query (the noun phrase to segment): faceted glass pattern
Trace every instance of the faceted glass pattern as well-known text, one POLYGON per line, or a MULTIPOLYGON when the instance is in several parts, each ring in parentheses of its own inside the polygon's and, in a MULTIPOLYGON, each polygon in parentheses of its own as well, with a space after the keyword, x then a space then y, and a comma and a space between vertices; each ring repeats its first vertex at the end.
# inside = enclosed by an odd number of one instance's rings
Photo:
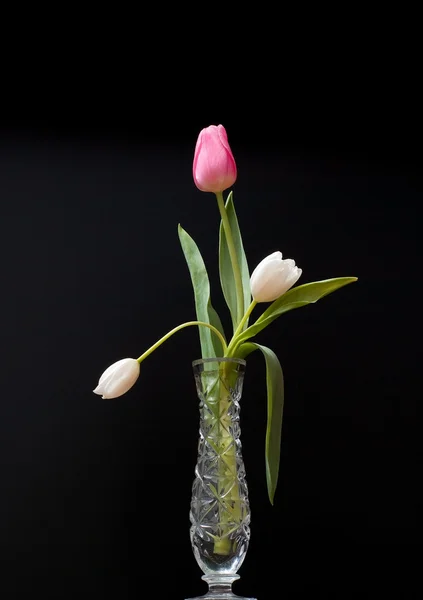
POLYGON ((222 359, 206 359, 194 361, 193 366, 197 392, 200 402, 200 425, 197 463, 195 469, 190 512, 191 527, 190 532, 193 551, 196 559, 204 574, 203 579, 209 583, 209 591, 204 598, 240 598, 231 593, 231 583, 240 577, 236 574, 246 556, 250 535, 250 512, 245 470, 241 452, 240 405, 245 367, 245 360, 224 358, 222 359))

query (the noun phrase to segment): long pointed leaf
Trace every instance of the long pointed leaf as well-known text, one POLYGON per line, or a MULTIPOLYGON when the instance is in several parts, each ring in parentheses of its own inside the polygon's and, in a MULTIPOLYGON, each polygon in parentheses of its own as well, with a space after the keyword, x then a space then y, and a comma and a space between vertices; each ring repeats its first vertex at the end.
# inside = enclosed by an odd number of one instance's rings
POLYGON ((253 343, 248 342, 240 345, 234 357, 244 359, 250 354, 254 351, 256 350, 258 345, 253 343))
POLYGON ((254 336, 270 324, 274 320, 281 315, 289 311, 315 302, 327 295, 350 283, 357 281, 357 277, 341 277, 308 283, 291 289, 271 304, 257 320, 254 324, 244 331, 240 337, 239 342, 244 341, 254 336))
POLYGON ((244 311, 242 315, 238 315, 236 288, 233 270, 228 246, 222 221, 220 225, 219 240, 219 266, 222 289, 225 299, 230 311, 234 331, 251 303, 250 278, 248 265, 244 249, 241 235, 233 201, 233 192, 229 193, 225 206, 226 211, 230 225, 237 259, 241 274, 244 302, 244 311))
MULTIPOLYGON (((211 299, 209 294, 209 299, 207 303, 208 322, 218 330, 220 331, 225 339, 226 340, 224 333, 222 324, 219 315, 213 307, 211 303, 211 299)), ((223 357, 224 352, 222 346, 220 339, 211 331, 209 330, 214 350, 214 356, 219 357, 223 357)), ((201 327, 202 330, 206 330, 207 328, 201 327)), ((204 359, 205 355, 202 356, 204 359)))
POLYGON ((266 476, 269 499, 273 505, 275 492, 277 485, 279 471, 284 401, 284 387, 282 367, 275 353, 267 347, 257 344, 252 343, 247 346, 254 346, 262 352, 264 356, 266 364, 267 404, 267 423, 265 449, 266 476))
MULTIPOLYGON (((209 323, 215 327, 224 335, 223 328, 219 316, 212 306, 210 296, 210 283, 205 265, 199 250, 196 244, 189 234, 178 224, 178 233, 180 241, 190 273, 194 292, 197 320, 209 323)), ((211 358, 223 356, 223 350, 222 345, 218 337, 208 328, 199 326, 199 332, 202 358, 211 358)))

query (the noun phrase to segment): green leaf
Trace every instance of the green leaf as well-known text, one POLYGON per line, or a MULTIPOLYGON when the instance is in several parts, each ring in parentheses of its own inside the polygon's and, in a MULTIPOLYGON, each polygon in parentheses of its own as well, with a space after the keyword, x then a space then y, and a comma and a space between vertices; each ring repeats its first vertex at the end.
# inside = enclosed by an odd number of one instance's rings
POLYGON ((247 262, 233 200, 233 192, 230 192, 225 205, 226 211, 229 221, 233 239, 238 263, 240 270, 243 290, 244 302, 244 311, 242 315, 237 315, 237 304, 236 287, 229 250, 222 221, 220 225, 219 246, 219 262, 220 278, 223 294, 230 311, 233 325, 234 331, 251 303, 250 276, 247 262))
POLYGON ((257 344, 246 342, 248 343, 244 343, 239 346, 234 357, 244 359, 255 350, 257 349, 257 344))
POLYGON ((265 449, 266 476, 269 499, 273 505, 275 492, 277 485, 280 461, 281 442, 284 399, 284 386, 282 369, 279 361, 275 353, 267 347, 257 344, 250 343, 249 345, 261 350, 265 358, 266 366, 267 400, 267 423, 265 449))
MULTIPOLYGON (((206 268, 198 247, 194 241, 182 227, 178 224, 178 233, 183 252, 190 272, 194 293, 197 320, 205 322, 210 324, 217 328, 224 336, 223 328, 219 316, 212 306, 210 296, 210 284, 206 268)), ((216 334, 215 334, 208 328, 199 326, 199 332, 202 358, 211 358, 223 356, 223 350, 221 342, 216 334)))
POLYGON ((357 277, 341 277, 308 283, 291 289, 271 304, 257 320, 254 324, 244 331, 239 338, 240 343, 256 335, 278 317, 284 313, 289 311, 315 302, 327 295, 350 283, 357 281, 357 277))
MULTIPOLYGON (((211 304, 211 299, 209 294, 209 298, 207 304, 208 322, 218 330, 222 334, 226 341, 225 335, 223 329, 222 323, 218 314, 211 304)), ((220 340, 211 330, 207 329, 210 334, 211 340, 213 345, 214 353, 213 357, 223 357, 224 351, 220 340)), ((203 331, 207 331, 205 327, 198 328, 203 331)), ((207 356, 202 353, 202 357, 204 358, 207 356)))

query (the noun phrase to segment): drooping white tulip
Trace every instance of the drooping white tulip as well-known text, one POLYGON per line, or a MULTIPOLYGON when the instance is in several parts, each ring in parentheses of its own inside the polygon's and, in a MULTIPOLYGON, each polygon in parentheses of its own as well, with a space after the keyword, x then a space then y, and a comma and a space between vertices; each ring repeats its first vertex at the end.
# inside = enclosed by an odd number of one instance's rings
POLYGON ((291 259, 282 260, 282 253, 277 251, 268 256, 260 262, 252 273, 250 283, 252 296, 256 302, 271 302, 277 299, 292 287, 301 275, 302 270, 295 265, 295 261, 291 259))
POLYGON ((138 361, 132 358, 126 358, 118 361, 109 366, 100 377, 98 385, 93 391, 95 393, 102 396, 103 399, 109 399, 116 398, 124 394, 134 385, 138 378, 140 373, 140 365, 138 361))

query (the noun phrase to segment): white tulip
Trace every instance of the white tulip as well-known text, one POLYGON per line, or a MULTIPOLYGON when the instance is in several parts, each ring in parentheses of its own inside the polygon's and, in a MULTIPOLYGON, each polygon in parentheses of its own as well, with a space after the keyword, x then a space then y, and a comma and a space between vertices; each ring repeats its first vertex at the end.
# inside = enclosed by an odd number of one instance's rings
POLYGON ((282 260, 282 253, 277 251, 268 256, 260 262, 251 275, 250 283, 252 296, 256 302, 270 302, 277 299, 292 287, 301 275, 302 270, 297 267, 294 260, 290 259, 282 260))
POLYGON ((98 385, 93 391, 95 393, 102 396, 103 399, 117 398, 125 393, 134 385, 138 378, 140 373, 140 365, 138 361, 132 358, 126 358, 116 362, 107 368, 101 376, 98 385))

